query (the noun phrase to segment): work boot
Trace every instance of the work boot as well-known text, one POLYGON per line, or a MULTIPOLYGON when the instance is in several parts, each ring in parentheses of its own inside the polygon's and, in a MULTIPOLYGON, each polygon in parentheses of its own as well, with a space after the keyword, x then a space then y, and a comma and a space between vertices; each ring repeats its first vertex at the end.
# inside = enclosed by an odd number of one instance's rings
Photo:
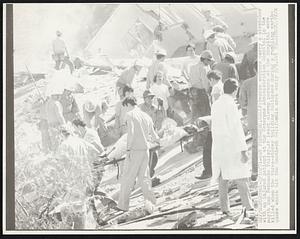
POLYGON ((161 183, 159 178, 156 177, 151 180, 152 184, 152 187, 154 187, 160 184, 161 183))

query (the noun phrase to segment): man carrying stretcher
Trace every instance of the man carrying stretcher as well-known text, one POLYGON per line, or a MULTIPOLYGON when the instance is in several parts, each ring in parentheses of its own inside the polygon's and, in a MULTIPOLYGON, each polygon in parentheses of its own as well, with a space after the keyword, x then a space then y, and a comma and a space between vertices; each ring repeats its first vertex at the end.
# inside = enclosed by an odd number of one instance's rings
POLYGON ((141 187, 144 196, 146 201, 145 206, 149 205, 153 210, 153 207, 156 202, 155 196, 151 190, 151 183, 148 166, 149 160, 149 156, 150 142, 153 141, 159 142, 159 138, 154 129, 152 119, 145 112, 141 111, 137 104, 136 97, 130 96, 125 99, 122 103, 124 107, 128 108, 127 119, 128 134, 127 137, 127 152, 125 161, 124 172, 121 181, 121 186, 118 204, 118 208, 124 211, 128 211, 129 207, 129 199, 131 191, 137 177, 137 182, 141 187))

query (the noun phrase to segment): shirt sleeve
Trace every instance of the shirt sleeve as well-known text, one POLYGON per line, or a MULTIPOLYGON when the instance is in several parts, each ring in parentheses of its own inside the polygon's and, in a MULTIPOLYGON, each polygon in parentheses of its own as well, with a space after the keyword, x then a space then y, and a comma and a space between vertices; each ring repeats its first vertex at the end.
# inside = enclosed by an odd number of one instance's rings
POLYGON ((127 129, 128 134, 127 135, 127 149, 131 149, 133 140, 134 132, 134 126, 133 119, 127 115, 126 117, 127 129))
POLYGON ((58 105, 61 103, 57 102, 56 103, 54 109, 56 116, 60 124, 65 124, 65 120, 63 116, 62 107, 59 107, 62 105, 58 105))
POLYGON ((236 152, 240 152, 248 150, 247 149, 246 139, 244 133, 242 126, 242 125, 239 112, 237 106, 233 103, 228 109, 228 116, 230 119, 228 122, 230 126, 229 129, 231 131, 229 131, 232 137, 231 137, 233 148, 236 152))

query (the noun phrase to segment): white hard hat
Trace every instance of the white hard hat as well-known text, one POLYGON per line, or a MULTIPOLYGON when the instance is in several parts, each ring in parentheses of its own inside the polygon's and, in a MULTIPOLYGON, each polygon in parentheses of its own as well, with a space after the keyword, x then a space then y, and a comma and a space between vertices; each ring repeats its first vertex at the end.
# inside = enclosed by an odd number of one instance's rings
POLYGON ((204 38, 207 39, 212 35, 217 33, 212 30, 208 30, 204 32, 204 38))

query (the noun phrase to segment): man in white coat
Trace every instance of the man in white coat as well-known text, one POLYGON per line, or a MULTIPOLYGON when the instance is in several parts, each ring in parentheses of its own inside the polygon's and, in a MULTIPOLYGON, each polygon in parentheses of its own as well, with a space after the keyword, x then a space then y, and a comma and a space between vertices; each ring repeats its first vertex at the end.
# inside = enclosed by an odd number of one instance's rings
POLYGON ((229 209, 230 207, 228 193, 228 186, 229 180, 234 180, 237 185, 240 195, 242 203, 246 210, 252 211, 254 210, 248 183, 250 175, 250 169, 247 163, 248 159, 247 152, 247 146, 244 133, 240 119, 241 115, 239 114, 237 106, 234 100, 236 96, 238 88, 238 83, 235 79, 231 79, 226 80, 223 87, 224 93, 216 100, 212 106, 211 114, 212 120, 212 137, 213 141, 212 146, 212 166, 213 178, 219 180, 219 192, 220 204, 222 212, 226 214, 230 213, 229 209))

